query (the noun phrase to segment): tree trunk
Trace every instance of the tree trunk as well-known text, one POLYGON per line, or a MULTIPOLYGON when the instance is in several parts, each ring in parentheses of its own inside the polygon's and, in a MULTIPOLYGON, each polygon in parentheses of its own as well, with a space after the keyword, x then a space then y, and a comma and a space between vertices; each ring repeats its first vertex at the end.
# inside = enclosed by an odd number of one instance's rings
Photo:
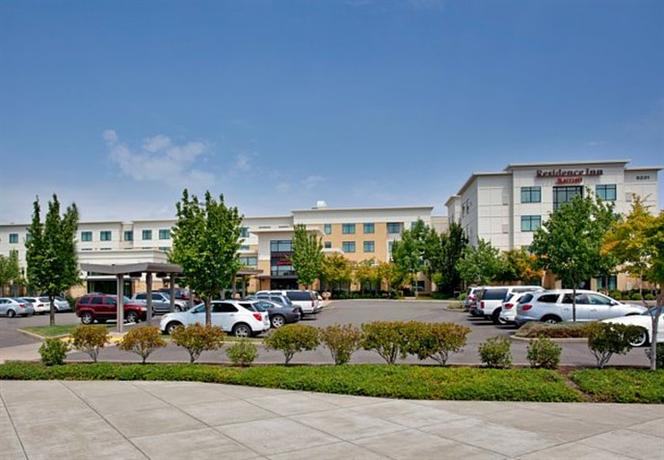
POLYGON ((576 286, 575 284, 573 288, 572 309, 572 314, 573 322, 576 322, 576 286))
POLYGON ((55 311, 54 296, 49 296, 50 307, 49 314, 49 322, 50 326, 55 326, 55 311))
POLYGON ((210 326, 212 325, 211 318, 211 304, 210 297, 205 297, 204 301, 205 303, 205 322, 206 326, 210 326))
POLYGON ((651 316, 652 320, 652 328, 651 326, 652 333, 650 339, 651 343, 650 345, 651 349, 650 364, 650 370, 655 371, 657 368, 657 341, 658 333, 659 319, 662 313, 662 309, 664 306, 664 283, 660 283, 660 292, 657 297, 656 304, 656 308, 651 316))

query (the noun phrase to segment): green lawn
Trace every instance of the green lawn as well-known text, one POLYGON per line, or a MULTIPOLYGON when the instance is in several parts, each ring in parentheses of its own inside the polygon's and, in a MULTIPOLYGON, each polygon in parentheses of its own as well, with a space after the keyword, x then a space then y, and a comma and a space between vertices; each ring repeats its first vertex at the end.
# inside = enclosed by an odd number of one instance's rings
MULTIPOLYGON (((75 328, 81 324, 71 324, 69 325, 41 326, 34 326, 24 327, 20 329, 40 336, 44 338, 66 336, 71 334, 75 328)), ((107 326, 108 328, 113 327, 111 326, 107 326)))
POLYGON ((572 372, 571 378, 579 387, 582 391, 590 395, 594 400, 610 402, 631 403, 664 403, 664 368, 654 372, 648 370, 632 369, 585 369, 572 372))
POLYGON ((67 364, 60 366, 46 367, 39 363, 10 362, 0 365, 0 379, 29 380, 59 379, 82 380, 168 380, 209 382, 343 394, 412 399, 469 400, 526 401, 580 401, 584 399, 583 395, 568 385, 564 377, 559 372, 539 369, 521 369, 499 370, 475 368, 447 368, 427 366, 396 365, 292 366, 258 366, 247 368, 197 364, 150 364, 146 365, 110 363, 86 364, 67 364))

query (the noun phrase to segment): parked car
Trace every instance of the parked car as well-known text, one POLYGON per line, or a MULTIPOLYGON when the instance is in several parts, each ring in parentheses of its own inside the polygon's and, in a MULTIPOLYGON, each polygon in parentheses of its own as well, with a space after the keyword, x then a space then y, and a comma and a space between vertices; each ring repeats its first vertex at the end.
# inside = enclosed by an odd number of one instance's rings
MULTIPOLYGON (((630 344, 634 347, 638 347, 650 345, 652 338, 652 317, 655 313, 657 307, 653 307, 639 315, 632 315, 616 318, 605 319, 604 322, 618 324, 631 325, 640 327, 642 332, 638 339, 630 344)), ((664 314, 661 314, 659 320, 657 327, 657 343, 664 343, 664 314)))
POLYGON ((514 324, 516 319, 516 307, 518 303, 520 298, 527 293, 511 293, 502 305, 499 320, 501 324, 514 324))
MULTIPOLYGON (((70 304, 67 299, 62 296, 55 296, 54 301, 56 312, 72 311, 72 308, 70 304)), ((43 293, 38 296, 42 301, 49 302, 49 297, 47 293, 43 293)))
MULTIPOLYGON (((185 289, 181 288, 175 288, 174 291, 175 295, 175 299, 178 300, 188 301, 189 299, 189 291, 185 289)), ((161 288, 152 292, 159 292, 164 293, 170 296, 170 288, 161 288)))
POLYGON ((286 296, 294 305, 299 307, 304 315, 318 313, 321 309, 321 304, 311 291, 299 290, 271 290, 269 291, 258 291, 257 296, 264 294, 272 295, 273 294, 286 296))
MULTIPOLYGON (((247 337, 257 335, 270 329, 270 322, 268 312, 262 312, 252 311, 242 306, 239 301, 229 300, 223 301, 213 301, 211 307, 212 324, 219 327, 226 332, 237 337, 247 337)), ((170 313, 163 316, 160 322, 160 330, 164 333, 169 335, 178 327, 199 323, 205 325, 205 304, 200 304, 187 311, 170 313)))
MULTIPOLYGON (((117 296, 105 294, 89 294, 77 299, 75 310, 77 315, 83 324, 91 324, 95 321, 103 323, 109 320, 117 320, 117 296)), ((128 297, 124 297, 124 318, 126 322, 137 322, 146 320, 147 310, 145 306, 131 301, 128 297)))
POLYGON ((18 316, 28 316, 34 314, 34 309, 31 303, 26 301, 21 301, 11 298, 6 297, 2 297, 0 300, 0 314, 4 315, 11 318, 18 316))
POLYGON ((477 292, 482 288, 480 287, 472 287, 468 289, 468 290, 466 298, 464 299, 463 306, 465 311, 470 311, 471 307, 475 304, 475 302, 477 299, 477 292))
POLYGON ((539 286, 487 286, 480 289, 477 294, 477 299, 475 305, 476 316, 482 316, 493 321, 496 324, 500 324, 500 313, 502 309, 502 305, 512 293, 521 293, 533 291, 541 291, 544 289, 539 286))
MULTIPOLYGON (((521 297, 517 305, 516 324, 520 326, 530 321, 540 321, 548 323, 557 323, 563 321, 571 321, 573 317, 573 291, 569 289, 562 289, 531 293, 521 297)), ((646 308, 642 306, 622 303, 598 292, 586 290, 576 290, 576 321, 589 321, 600 320, 631 315, 639 315, 645 312, 646 308)))
MULTIPOLYGON (((168 294, 161 292, 152 292, 151 294, 153 314, 162 314, 170 312, 170 297, 168 294)), ((137 293, 130 299, 135 303, 146 305, 147 303, 147 293, 137 293)), ((187 301, 179 300, 175 300, 174 306, 175 311, 183 311, 187 309, 187 301)))
MULTIPOLYGON (((31 303, 35 314, 42 314, 50 312, 50 301, 48 297, 22 297, 15 300, 23 301, 31 303)), ((54 303, 54 308, 58 309, 57 308, 54 303)))
POLYGON ((296 306, 287 296, 280 294, 259 293, 261 294, 256 294, 245 297, 249 300, 256 299, 263 299, 278 303, 284 306, 292 307, 296 306))
POLYGON ((299 307, 289 306, 285 306, 279 303, 270 301, 266 299, 258 299, 256 300, 241 301, 240 304, 246 308, 253 311, 267 312, 272 328, 278 328, 286 324, 301 321, 302 313, 299 307))

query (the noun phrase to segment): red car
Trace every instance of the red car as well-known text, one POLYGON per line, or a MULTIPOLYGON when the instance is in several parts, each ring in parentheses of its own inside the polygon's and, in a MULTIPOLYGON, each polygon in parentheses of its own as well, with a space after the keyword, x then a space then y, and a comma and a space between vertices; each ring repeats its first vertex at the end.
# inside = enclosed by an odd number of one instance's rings
MULTIPOLYGON (((81 318, 82 324, 92 324, 95 320, 100 323, 104 323, 108 320, 117 320, 117 296, 105 294, 88 294, 78 299, 75 308, 76 315, 81 318)), ((134 303, 128 298, 124 296, 124 317, 126 322, 134 322, 145 321, 147 313, 145 305, 134 303)))

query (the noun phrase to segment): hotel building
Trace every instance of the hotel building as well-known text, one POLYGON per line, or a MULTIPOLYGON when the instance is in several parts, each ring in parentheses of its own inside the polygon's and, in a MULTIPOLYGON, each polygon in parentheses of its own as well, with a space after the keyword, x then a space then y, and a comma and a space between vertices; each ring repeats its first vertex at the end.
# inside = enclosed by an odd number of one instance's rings
MULTIPOLYGON (((324 202, 310 209, 293 210, 289 215, 262 217, 245 217, 241 229, 240 261, 244 267, 240 274, 246 277, 248 293, 263 289, 276 289, 297 288, 297 277, 289 260, 292 250, 292 239, 295 225, 301 224, 320 236, 326 253, 339 252, 352 261, 374 260, 378 262, 390 260, 393 241, 398 240, 403 229, 411 227, 419 219, 441 232, 447 229, 447 218, 440 216, 432 216, 433 206, 362 208, 329 208, 324 202)), ((167 252, 171 247, 171 229, 175 223, 175 219, 165 220, 153 220, 80 222, 77 234, 77 244, 79 263, 103 264, 124 264, 142 262, 167 262, 167 252)), ((0 225, 0 254, 9 255, 10 251, 18 251, 20 267, 25 268, 25 250, 26 224, 0 225)), ((115 277, 81 272, 84 285, 74 290, 73 294, 79 295, 87 291, 115 292, 115 277)), ((127 279, 125 292, 134 292, 144 290, 144 278, 127 279)), ((430 289, 428 281, 424 283, 424 290, 430 289)), ((160 287, 157 280, 155 287, 160 287)))
MULTIPOLYGON (((455 194, 445 202, 450 222, 456 222, 461 225, 472 244, 476 244, 479 239, 487 240, 494 246, 502 250, 510 250, 530 246, 534 233, 554 210, 574 197, 590 191, 603 200, 614 203, 616 212, 623 214, 628 213, 635 195, 641 197, 653 213, 658 211, 658 174, 662 167, 647 167, 629 166, 629 160, 535 163, 522 163, 510 164, 501 171, 493 172, 474 172, 455 194)), ((607 288, 612 289, 633 289, 634 281, 621 275, 610 277, 607 288)), ((558 283, 548 275, 544 286, 552 287, 558 283)), ((601 287, 601 281, 591 280, 591 287, 601 287)))

